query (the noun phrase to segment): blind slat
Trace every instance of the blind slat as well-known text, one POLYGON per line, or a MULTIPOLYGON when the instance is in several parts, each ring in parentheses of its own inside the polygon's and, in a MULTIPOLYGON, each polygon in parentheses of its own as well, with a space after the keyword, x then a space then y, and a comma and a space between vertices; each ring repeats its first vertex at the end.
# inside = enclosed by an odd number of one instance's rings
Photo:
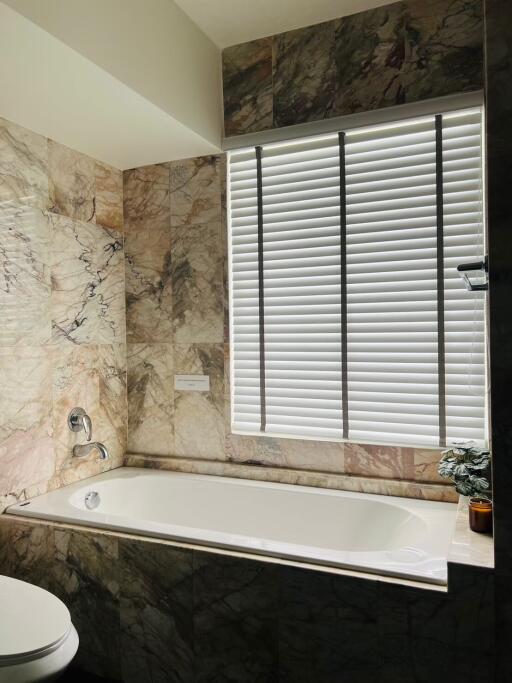
POLYGON ((230 152, 229 173, 231 247, 232 427, 235 431, 306 438, 343 439, 437 447, 446 439, 472 439, 483 445, 486 439, 485 295, 467 292, 455 268, 462 262, 480 260, 484 253, 481 110, 475 109, 438 115, 417 119, 262 146, 259 180, 255 149, 230 152))

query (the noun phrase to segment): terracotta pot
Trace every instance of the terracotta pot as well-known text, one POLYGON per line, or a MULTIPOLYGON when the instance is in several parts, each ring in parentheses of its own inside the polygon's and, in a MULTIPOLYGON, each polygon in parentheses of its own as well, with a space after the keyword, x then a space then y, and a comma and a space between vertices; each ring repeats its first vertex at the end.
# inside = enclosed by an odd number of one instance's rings
POLYGON ((479 533, 484 533, 491 534, 493 529, 492 506, 492 502, 488 500, 480 498, 470 498, 469 503, 469 524, 472 531, 479 533))

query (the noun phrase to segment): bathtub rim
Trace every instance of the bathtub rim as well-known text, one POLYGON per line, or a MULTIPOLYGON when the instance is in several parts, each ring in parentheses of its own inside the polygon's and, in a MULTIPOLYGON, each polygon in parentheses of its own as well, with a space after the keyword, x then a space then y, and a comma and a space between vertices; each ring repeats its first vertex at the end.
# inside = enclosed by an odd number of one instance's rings
POLYGON ((82 532, 109 537, 116 537, 138 541, 166 545, 191 551, 234 557, 247 560, 280 565, 323 573, 362 579, 377 582, 398 585, 443 593, 449 593, 449 583, 437 583, 406 578, 342 567, 305 562, 268 555, 198 544, 146 535, 126 532, 82 524, 74 524, 37 517, 32 517, 10 513, 5 510, 0 515, 0 524, 8 524, 13 522, 26 525, 49 526, 78 532, 82 532))
MULTIPOLYGON (((422 507, 428 512, 429 508, 445 509, 447 513, 453 513, 453 524, 448 540, 448 546, 444 560, 446 564, 446 573, 440 578, 433 576, 422 576, 414 571, 406 572, 407 566, 387 570, 381 566, 367 566, 363 564, 349 564, 334 558, 304 556, 296 551, 311 547, 288 543, 285 550, 278 547, 272 551, 254 546, 201 539, 188 535, 187 530, 191 531, 193 527, 185 528, 185 533, 172 533, 161 527, 163 523, 153 522, 153 529, 127 528, 125 523, 116 526, 113 514, 109 520, 72 518, 68 515, 49 511, 20 513, 19 507, 25 507, 29 501, 19 502, 10 506, 4 511, 8 516, 31 520, 38 519, 51 523, 68 524, 74 528, 96 529, 116 534, 126 534, 140 538, 151 538, 161 541, 170 541, 181 545, 198 548, 216 548, 225 553, 234 552, 255 558, 270 557, 288 563, 296 563, 300 566, 309 565, 324 568, 340 569, 360 575, 366 574, 422 584, 446 586, 448 581, 448 557, 451 539, 455 530, 456 507, 453 503, 382 495, 384 494, 347 491, 273 482, 267 482, 186 472, 167 471, 130 467, 123 467, 101 473, 31 499, 53 494, 63 498, 67 505, 72 505, 69 501, 79 490, 87 489, 92 479, 104 480, 142 476, 169 475, 177 479, 181 478, 219 483, 241 487, 273 489, 331 497, 342 497, 352 499, 371 499, 392 507, 417 507, 420 518, 422 507), (285 552, 295 550, 292 554, 285 552)), ((87 515, 87 511, 74 508, 77 513, 87 515)), ((213 532, 201 529, 207 535, 213 532)), ((129 517, 120 518, 129 522, 129 517)))

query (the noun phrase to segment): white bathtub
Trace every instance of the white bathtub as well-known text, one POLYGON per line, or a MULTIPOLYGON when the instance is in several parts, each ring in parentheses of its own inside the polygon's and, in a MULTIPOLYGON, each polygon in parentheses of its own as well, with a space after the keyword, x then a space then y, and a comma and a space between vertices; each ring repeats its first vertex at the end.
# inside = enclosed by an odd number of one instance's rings
POLYGON ((6 513, 103 528, 196 544, 200 544, 300 561, 421 580, 439 584, 446 583, 448 549, 455 522, 456 505, 452 504, 218 477, 134 468, 119 468, 10 507, 6 513), (100 498, 99 506, 91 511, 85 507, 85 495, 96 491, 100 498))

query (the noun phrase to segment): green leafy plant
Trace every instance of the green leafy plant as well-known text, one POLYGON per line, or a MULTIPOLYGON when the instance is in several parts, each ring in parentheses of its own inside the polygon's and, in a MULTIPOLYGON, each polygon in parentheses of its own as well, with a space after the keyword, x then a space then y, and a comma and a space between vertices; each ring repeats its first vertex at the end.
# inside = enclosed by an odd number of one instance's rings
POLYGON ((474 442, 460 442, 454 443, 451 448, 443 452, 441 461, 438 466, 438 472, 442 478, 452 479, 457 492, 465 496, 476 497, 490 501, 492 494, 490 484, 490 452, 479 448, 474 442))

